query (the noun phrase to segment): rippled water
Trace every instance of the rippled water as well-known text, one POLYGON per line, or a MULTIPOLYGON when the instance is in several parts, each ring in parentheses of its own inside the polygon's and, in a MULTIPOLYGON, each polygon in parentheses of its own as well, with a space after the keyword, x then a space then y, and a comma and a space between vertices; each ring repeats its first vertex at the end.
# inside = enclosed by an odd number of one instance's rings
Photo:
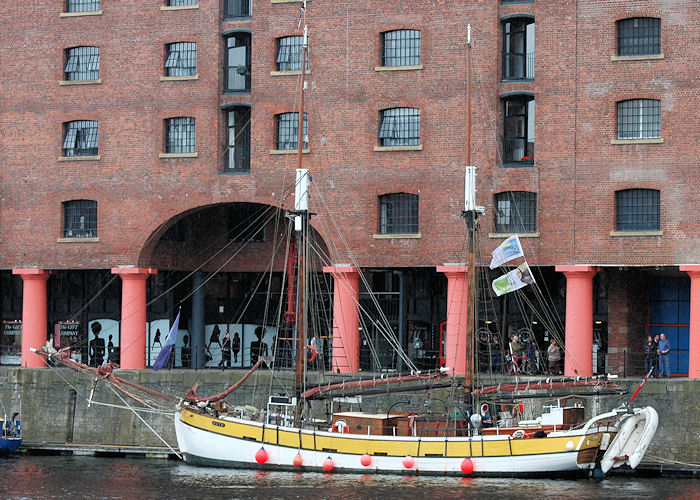
POLYGON ((0 497, 16 499, 27 498, 84 498, 131 499, 159 498, 166 499, 252 498, 279 499, 283 498, 376 499, 391 500, 395 499, 430 500, 472 497, 534 499, 545 498, 578 499, 613 498, 617 499, 700 498, 700 481, 684 477, 640 478, 628 475, 610 477, 598 483, 588 479, 570 480, 423 477, 267 472, 203 468, 187 465, 179 461, 88 457, 84 456, 37 456, 19 455, 0 459, 0 497))

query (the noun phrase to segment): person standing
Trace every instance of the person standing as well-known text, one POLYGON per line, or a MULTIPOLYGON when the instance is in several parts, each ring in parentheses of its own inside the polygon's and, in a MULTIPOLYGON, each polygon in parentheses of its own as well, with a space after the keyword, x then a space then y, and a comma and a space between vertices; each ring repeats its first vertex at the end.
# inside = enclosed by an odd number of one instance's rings
POLYGON ((665 377, 671 377, 670 362, 670 356, 671 346, 670 341, 667 340, 666 335, 662 333, 660 336, 659 346, 658 347, 660 370, 660 376, 663 377, 665 372, 665 377))
POLYGON ((560 370, 561 350, 554 339, 552 339, 551 343, 547 350, 548 360, 548 365, 550 374, 559 374, 560 370))
POLYGON ((659 376, 659 360, 658 345, 660 341, 660 337, 657 333, 654 337, 654 357, 655 355, 654 362, 654 376, 657 377, 659 376))
POLYGON ((654 377, 655 364, 657 352, 657 347, 653 340, 651 336, 647 336, 647 342, 645 345, 643 350, 645 366, 645 373, 647 374, 651 372, 651 376, 654 377))
POLYGON ((238 354, 240 350, 240 338, 238 332, 235 332, 232 341, 232 350, 234 359, 234 363, 238 364, 238 354))
POLYGON ((230 334, 227 330, 222 343, 222 359, 219 365, 223 367, 223 369, 230 368, 231 366, 231 352, 232 346, 230 334))

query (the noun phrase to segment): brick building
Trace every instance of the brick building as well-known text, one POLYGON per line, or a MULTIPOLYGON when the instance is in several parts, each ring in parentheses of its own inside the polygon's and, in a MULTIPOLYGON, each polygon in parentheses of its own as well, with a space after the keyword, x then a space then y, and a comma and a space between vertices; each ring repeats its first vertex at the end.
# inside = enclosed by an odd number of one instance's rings
MULTIPOLYGON (((311 202, 335 215, 333 221, 320 214, 310 221, 328 256, 326 277, 338 287, 348 276, 337 264, 363 269, 373 285, 378 285, 396 338, 415 357, 436 365, 444 325, 462 321, 450 293, 464 294, 466 231, 461 215, 467 148, 467 24, 471 24, 472 164, 478 166, 478 202, 485 206, 478 263, 488 264, 491 250, 510 234, 519 233, 530 265, 550 291, 566 328, 566 349, 587 358, 594 349, 601 354, 576 364, 567 357, 568 374, 635 369, 646 335, 664 331, 672 341, 674 373, 700 375, 700 332, 700 222, 698 218, 698 83, 700 4, 687 0, 608 2, 594 0, 426 2, 408 12, 405 2, 309 0, 304 16, 309 28, 304 159, 318 189, 311 202), (341 228, 349 250, 337 251, 333 224, 341 228)), ((256 301, 258 279, 268 265, 279 230, 271 220, 250 226, 242 236, 229 236, 270 209, 280 216, 293 205, 288 189, 294 183, 301 74, 300 0, 263 0, 70 0, 49 3, 13 2, 0 12, 5 35, 1 50, 4 63, 0 227, 0 318, 3 322, 1 363, 20 363, 15 333, 22 330, 22 365, 37 362, 27 349, 57 330, 84 344, 83 359, 93 362, 115 352, 140 352, 125 365, 136 368, 150 364, 182 304, 180 349, 194 348, 194 367, 215 364, 220 331, 238 328, 243 343, 238 366, 248 365, 257 326, 274 324, 260 309, 238 314, 243 301, 256 301)), ((402 360, 391 358, 378 333, 364 327, 351 369, 402 369, 402 360)), ((550 334, 538 323, 516 319, 508 299, 498 299, 491 312, 510 334, 523 330, 543 343, 550 334)), ((285 291, 279 278, 272 287, 282 296, 285 291)), ((365 285, 354 294, 363 303, 365 285)))

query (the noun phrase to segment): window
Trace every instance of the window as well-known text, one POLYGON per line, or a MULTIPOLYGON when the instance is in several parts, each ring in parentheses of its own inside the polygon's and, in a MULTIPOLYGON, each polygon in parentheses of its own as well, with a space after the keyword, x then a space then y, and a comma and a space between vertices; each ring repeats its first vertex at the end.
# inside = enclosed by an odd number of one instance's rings
MULTIPOLYGON (((277 133, 276 150, 294 150, 298 149, 298 130, 299 112, 292 112, 280 114, 276 116, 277 122, 277 133)), ((308 148, 308 115, 304 112, 303 125, 303 149, 308 148)))
MULTIPOLYGON (((303 36, 291 36, 289 37, 279 38, 277 41, 277 71, 301 71, 302 50, 303 36)), ((309 70, 309 61, 306 57, 305 70, 309 70)))
POLYGON ((617 119, 618 139, 652 139, 661 137, 660 114, 660 101, 647 99, 636 99, 623 101, 617 103, 617 119))
POLYGON ((616 227, 617 231, 656 231, 660 230, 660 194, 658 190, 646 189, 629 189, 616 192, 616 227))
POLYGON ((185 6, 196 5, 198 4, 198 0, 167 0, 167 5, 170 6, 185 6))
POLYGON ((405 193, 393 193, 380 196, 379 200, 380 204, 380 234, 413 234, 418 233, 419 225, 419 200, 418 195, 405 193))
POLYGON ((506 163, 519 162, 530 162, 534 161, 534 131, 535 103, 532 96, 517 95, 504 99, 504 157, 506 163))
POLYGON ((191 76, 196 76, 196 43, 192 42, 179 42, 166 45, 166 54, 165 68, 166 76, 172 77, 191 76))
POLYGON ((264 225, 268 218, 266 206, 258 204, 235 204, 227 209, 228 232, 230 241, 239 242, 247 242, 251 241, 260 242, 265 241, 265 230, 264 225))
POLYGON ((529 18, 512 18, 503 22, 503 80, 526 79, 534 79, 535 30, 535 24, 533 19, 529 18))
POLYGON ((250 169, 250 140, 251 136, 250 131, 250 108, 246 106, 239 106, 227 111, 228 138, 227 157, 225 168, 227 171, 240 172, 248 172, 250 169))
POLYGON ((81 120, 64 123, 63 154, 66 157, 96 156, 98 153, 98 121, 93 121, 81 120))
POLYGON ((498 193, 494 195, 494 204, 496 209, 495 226, 496 233, 532 233, 536 232, 537 228, 536 218, 537 214, 536 209, 536 193, 520 191, 507 191, 509 192, 498 193))
POLYGON ((226 38, 227 49, 226 58, 226 90, 231 91, 243 91, 250 90, 251 86, 251 48, 250 43, 251 37, 249 33, 237 33, 226 38))
POLYGON ((189 117, 178 117, 165 119, 166 136, 165 153, 170 154, 186 154, 195 152, 195 118, 189 117))
POLYGON ((99 79, 99 47, 81 46, 66 49, 65 54, 66 62, 64 70, 65 76, 65 80, 70 81, 90 81, 99 79))
POLYGON ((420 144, 420 110, 415 108, 390 108, 380 112, 380 119, 379 138, 382 146, 411 146, 420 144))
POLYGON ((630 18, 617 21, 617 55, 622 56, 652 55, 661 54, 660 19, 656 18, 630 18))
POLYGON ((421 32, 417 30, 396 30, 383 33, 382 66, 413 66, 420 65, 421 61, 421 32))
POLYGON ((241 17, 247 17, 251 15, 251 0, 226 0, 224 7, 224 17, 228 18, 241 17))
POLYGON ((100 10, 100 0, 66 0, 66 12, 72 13, 75 12, 94 12, 100 10))
POLYGON ((97 238, 97 202, 90 200, 74 200, 72 201, 63 202, 63 238, 97 238))

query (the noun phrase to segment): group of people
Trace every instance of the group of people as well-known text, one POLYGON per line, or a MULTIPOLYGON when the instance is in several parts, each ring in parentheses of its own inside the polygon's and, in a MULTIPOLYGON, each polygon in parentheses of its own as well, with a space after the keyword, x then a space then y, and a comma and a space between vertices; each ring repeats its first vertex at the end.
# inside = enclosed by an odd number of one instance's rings
POLYGON ((671 377, 670 358, 671 345, 665 334, 661 333, 654 336, 648 336, 647 341, 643 349, 645 365, 645 372, 652 377, 671 377))
MULTIPOLYGON (((524 345, 516 334, 508 345, 509 356, 508 361, 513 364, 514 371, 521 372, 526 372, 532 374, 537 373, 537 348, 531 338, 524 345)), ((548 364, 548 370, 550 374, 562 374, 562 369, 561 363, 563 359, 562 352, 556 341, 553 338, 546 352, 546 357, 548 364)), ((499 343, 496 336, 491 347, 492 359, 492 368, 496 371, 500 371, 500 346, 495 344, 499 343)))

